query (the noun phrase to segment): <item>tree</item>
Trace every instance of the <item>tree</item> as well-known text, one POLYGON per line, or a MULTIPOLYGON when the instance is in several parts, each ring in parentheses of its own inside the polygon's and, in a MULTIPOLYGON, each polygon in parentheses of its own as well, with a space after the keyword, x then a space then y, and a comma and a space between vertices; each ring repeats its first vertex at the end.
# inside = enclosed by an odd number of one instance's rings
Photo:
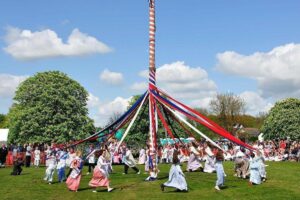
POLYGON ((230 132, 232 131, 232 127, 235 122, 237 117, 245 112, 245 103, 243 99, 238 96, 233 94, 234 93, 226 93, 224 94, 217 94, 217 96, 213 99, 212 99, 210 103, 210 107, 213 113, 217 115, 220 119, 221 124, 224 128, 230 132))
POLYGON ((35 143, 47 143, 51 142, 62 143, 80 139, 94 132, 93 121, 88 117, 87 100, 88 93, 79 83, 73 80, 63 73, 56 71, 48 71, 50 72, 38 73, 21 83, 16 92, 14 99, 16 103, 11 107, 8 116, 10 132, 9 135, 9 142, 17 142, 24 143, 28 142, 35 143))
POLYGON ((289 137, 294 140, 299 140, 300 138, 300 100, 298 99, 293 98, 289 98, 282 101, 277 102, 275 105, 270 111, 262 127, 261 131, 263 132, 266 139, 279 139, 289 137))
MULTIPOLYGON (((125 139, 125 142, 129 145, 135 147, 144 147, 149 137, 149 106, 148 102, 145 102, 138 116, 129 133, 125 139)), ((186 137, 186 136, 183 132, 179 126, 170 116, 168 117, 165 116, 165 119, 175 137, 176 137, 176 135, 179 137, 186 137)), ((157 141, 158 145, 159 143, 159 139, 162 138, 169 137, 166 132, 159 118, 158 119, 157 141)), ((133 97, 129 103, 129 108, 136 102, 141 95, 137 95, 133 97)), ((164 115, 164 111, 163 110, 159 108, 164 115)))

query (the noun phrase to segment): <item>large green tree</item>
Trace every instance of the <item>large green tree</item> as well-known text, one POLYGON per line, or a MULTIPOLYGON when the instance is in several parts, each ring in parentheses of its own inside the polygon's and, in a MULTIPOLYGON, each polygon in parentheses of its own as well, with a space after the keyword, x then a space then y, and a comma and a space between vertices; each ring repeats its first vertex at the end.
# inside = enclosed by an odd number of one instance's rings
POLYGON ((87 100, 88 93, 79 83, 73 80, 63 73, 56 71, 50 71, 48 72, 38 73, 21 83, 17 90, 14 98, 15 102, 13 106, 11 107, 8 115, 10 132, 9 135, 9 142, 15 142, 26 143, 24 142, 39 143, 53 142, 60 143, 68 142, 71 140, 76 140, 81 139, 93 132, 95 129, 92 120, 88 117, 87 100))
POLYGON ((267 139, 272 139, 289 137, 292 139, 300 139, 300 100, 298 99, 293 98, 289 98, 282 101, 276 103, 275 105, 270 111, 262 127, 262 131, 267 139))

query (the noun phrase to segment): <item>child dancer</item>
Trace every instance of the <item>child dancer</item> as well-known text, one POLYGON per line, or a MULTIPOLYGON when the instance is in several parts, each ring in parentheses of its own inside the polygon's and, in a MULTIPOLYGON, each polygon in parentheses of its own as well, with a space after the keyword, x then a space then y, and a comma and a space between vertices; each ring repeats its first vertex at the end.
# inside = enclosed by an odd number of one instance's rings
POLYGON ((180 167, 180 164, 178 156, 178 151, 176 150, 174 150, 173 157, 173 163, 170 170, 169 175, 169 180, 163 184, 161 184, 161 190, 164 191, 164 188, 167 187, 172 187, 177 189, 177 191, 187 191, 187 184, 185 178, 185 176, 180 167))
POLYGON ((39 151, 38 147, 36 147, 34 153, 34 163, 35 167, 39 167, 40 161, 40 149, 39 151))
POLYGON ((188 162, 187 167, 187 171, 194 172, 192 171, 197 171, 200 167, 200 171, 203 171, 203 168, 201 163, 200 162, 200 155, 201 157, 200 151, 197 150, 198 147, 197 146, 194 142, 191 142, 189 145, 190 156, 188 162))
POLYGON ((48 166, 46 170, 46 174, 44 180, 48 182, 50 184, 52 184, 54 172, 56 167, 56 158, 54 154, 54 152, 53 152, 49 155, 48 160, 48 166))
POLYGON ((220 190, 220 187, 224 185, 224 180, 225 174, 223 166, 224 156, 222 150, 218 150, 217 154, 216 155, 216 160, 215 167, 217 175, 217 179, 215 187, 216 190, 220 190))
POLYGON ((66 178, 65 173, 66 161, 68 157, 68 155, 66 151, 62 150, 58 152, 58 162, 57 166, 58 180, 59 182, 63 182, 66 178))
POLYGON ((216 171, 214 164, 215 162, 215 158, 209 143, 207 142, 205 142, 204 145, 204 151, 206 155, 206 160, 205 162, 204 169, 203 171, 207 173, 212 173, 216 171))
POLYGON ((261 178, 259 168, 260 170, 260 160, 261 158, 256 156, 256 158, 254 153, 251 153, 251 156, 252 160, 250 162, 250 176, 249 183, 252 185, 256 185, 261 184, 261 178))
POLYGON ((107 170, 108 169, 107 167, 110 163, 105 162, 106 160, 104 157, 103 152, 104 154, 103 150, 100 150, 99 154, 100 156, 98 160, 97 165, 94 169, 93 176, 90 182, 89 181, 89 186, 93 187, 94 188, 93 192, 97 192, 96 189, 98 187, 107 187, 107 191, 110 192, 114 189, 109 186, 109 182, 110 182, 108 178, 109 174, 107 170))
POLYGON ((136 174, 140 174, 140 172, 138 168, 136 167, 136 163, 134 158, 129 148, 127 146, 126 149, 124 157, 123 155, 124 169, 124 173, 122 174, 127 174, 128 172, 129 167, 133 169, 134 171, 135 169, 136 174))
POLYGON ((78 151, 77 150, 75 159, 71 162, 72 171, 70 175, 67 179, 66 183, 69 190, 77 192, 77 190, 78 190, 81 178, 81 173, 83 166, 83 162, 81 158, 82 153, 80 152, 82 151, 78 151))

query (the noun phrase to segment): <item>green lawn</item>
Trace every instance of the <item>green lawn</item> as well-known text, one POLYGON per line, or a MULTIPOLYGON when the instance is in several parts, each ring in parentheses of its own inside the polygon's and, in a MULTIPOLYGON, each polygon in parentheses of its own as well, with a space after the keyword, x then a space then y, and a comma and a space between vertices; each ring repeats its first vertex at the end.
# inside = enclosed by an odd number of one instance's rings
MULTIPOLYGON (((138 176, 129 168, 130 175, 122 175, 123 166, 114 166, 114 172, 111 176, 111 187, 117 188, 111 193, 107 193, 106 190, 101 188, 98 193, 92 193, 92 191, 88 186, 88 182, 91 178, 91 174, 86 176, 87 167, 84 168, 84 174, 82 178, 80 187, 77 193, 69 191, 64 183, 57 183, 50 185, 46 184, 42 179, 46 168, 23 168, 23 174, 20 176, 10 176, 11 168, 0 169, 0 199, 24 199, 28 200, 33 199, 37 199, 46 200, 51 199, 55 200, 66 199, 118 199, 122 200, 129 199, 184 199, 188 200, 193 199, 273 199, 300 199, 300 163, 281 162, 279 163, 271 162, 267 168, 268 178, 267 182, 261 185, 255 186, 250 186, 246 180, 239 179, 233 176, 233 163, 227 161, 224 165, 227 175, 225 184, 227 187, 221 191, 215 191, 214 186, 216 179, 216 174, 209 174, 197 172, 191 173, 186 173, 186 179, 188 183, 189 193, 179 193, 170 188, 166 188, 166 192, 161 192, 159 185, 167 180, 170 165, 160 165, 159 181, 149 182, 143 182, 147 175, 142 173, 138 176)), ((55 181, 57 179, 55 173, 55 181)), ((186 169, 184 164, 183 169, 186 169)), ((140 166, 141 169, 145 166, 140 166)))

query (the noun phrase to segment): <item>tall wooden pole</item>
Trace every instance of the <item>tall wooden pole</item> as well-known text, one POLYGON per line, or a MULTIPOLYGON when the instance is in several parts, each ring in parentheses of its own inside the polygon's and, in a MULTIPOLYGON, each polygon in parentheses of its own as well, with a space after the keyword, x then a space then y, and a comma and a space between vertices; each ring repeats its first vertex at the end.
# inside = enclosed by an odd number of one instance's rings
POLYGON ((157 141, 156 137, 157 133, 156 105, 155 100, 153 96, 150 91, 156 90, 156 77, 155 56, 155 33, 156 29, 155 22, 155 0, 149 0, 149 89, 149 116, 150 124, 149 122, 150 153, 152 164, 150 172, 150 177, 152 178, 156 178, 158 169, 157 168, 157 160, 156 162, 157 156, 157 141))

